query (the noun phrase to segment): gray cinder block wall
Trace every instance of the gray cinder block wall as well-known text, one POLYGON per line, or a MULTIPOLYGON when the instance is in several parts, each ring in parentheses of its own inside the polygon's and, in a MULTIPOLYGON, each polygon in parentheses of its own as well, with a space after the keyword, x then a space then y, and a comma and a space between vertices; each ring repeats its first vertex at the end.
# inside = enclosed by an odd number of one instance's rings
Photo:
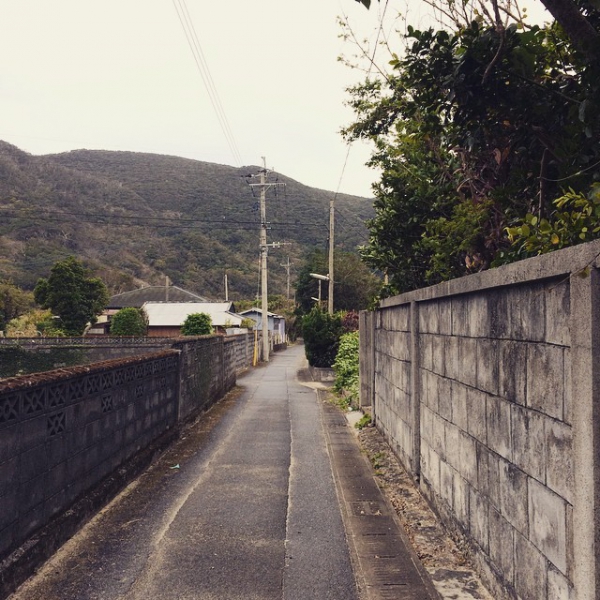
MULTIPOLYGON (((177 425, 204 410, 233 387, 238 373, 252 365, 252 335, 239 335, 230 337, 212 336, 191 339, 175 344, 177 348, 156 353, 0 380, 0 598, 10 591, 28 575, 21 570, 8 576, 5 571, 15 563, 11 559, 37 531, 64 513, 128 461, 175 431, 177 425)), ((44 558, 42 551, 36 553, 27 568, 44 558)))
POLYGON ((174 343, 173 347, 181 352, 179 420, 186 420, 199 411, 208 407, 234 386, 236 381, 236 375, 251 365, 252 357, 252 335, 235 335, 230 337, 216 336, 207 336, 201 339, 184 340, 174 343))
POLYGON ((4 380, 0 384, 0 557, 22 544, 31 534, 68 507, 79 497, 177 422, 178 353, 171 350, 138 358, 109 361, 89 367, 79 367, 4 380))
POLYGON ((384 300, 378 310, 361 318, 361 402, 372 405, 376 423, 400 459, 418 480, 422 490, 447 523, 465 535, 494 598, 590 600, 600 597, 599 532, 599 492, 600 370, 600 298, 599 271, 600 242, 594 242, 384 300))

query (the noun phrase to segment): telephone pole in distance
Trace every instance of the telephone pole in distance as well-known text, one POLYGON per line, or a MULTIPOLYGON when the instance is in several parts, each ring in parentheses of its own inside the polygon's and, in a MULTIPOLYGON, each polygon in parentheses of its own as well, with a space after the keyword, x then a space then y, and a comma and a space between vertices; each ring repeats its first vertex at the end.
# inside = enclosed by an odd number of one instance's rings
MULTIPOLYGON (((266 207, 266 193, 268 188, 278 186, 284 186, 284 183, 272 182, 267 181, 267 170, 265 157, 262 157, 263 163, 263 167, 260 172, 260 183, 256 184, 249 184, 252 188, 256 187, 260 187, 260 218, 261 222, 260 229, 260 256, 261 290, 262 334, 263 361, 268 362, 270 349, 268 331, 268 302, 267 279, 267 263, 268 253, 267 234, 266 207)), ((272 244, 272 246, 278 247, 281 244, 272 244)))

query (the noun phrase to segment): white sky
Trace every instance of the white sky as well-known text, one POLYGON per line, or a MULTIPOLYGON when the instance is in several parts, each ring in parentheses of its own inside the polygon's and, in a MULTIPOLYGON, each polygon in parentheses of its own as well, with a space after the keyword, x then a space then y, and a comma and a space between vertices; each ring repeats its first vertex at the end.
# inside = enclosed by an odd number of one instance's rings
MULTIPOLYGON (((0 0, 0 138, 36 155, 82 148, 160 153, 237 166, 218 121, 187 42, 172 0, 0 0)), ((364 75, 336 61, 340 53, 351 54, 354 49, 337 37, 341 30, 335 18, 345 12, 359 37, 375 38, 381 7, 375 0, 370 12, 353 0, 187 0, 187 6, 244 165, 262 164, 261 157, 266 156, 268 166, 307 185, 335 191, 339 185, 347 149, 338 131, 352 120, 352 111, 343 105, 348 96, 344 88, 362 80, 364 75)), ((354 144, 339 188, 342 192, 370 196, 370 185, 378 175, 363 165, 371 151, 366 145, 354 144)))
MULTIPOLYGON (((238 167, 223 134, 171 0, 54 0, 0 0, 0 138, 32 154, 55 153, 79 148, 140 151, 181 156, 238 167)), ((346 146, 337 131, 352 119, 351 111, 344 106, 345 87, 361 79, 360 74, 336 61, 344 46, 335 17, 345 11, 366 35, 376 29, 379 8, 368 10, 352 0, 186 0, 189 12, 244 165, 261 164, 264 155, 268 166, 307 185, 336 191, 346 156, 346 146)), ((370 195, 370 184, 377 175, 362 165, 368 157, 368 148, 354 145, 339 189, 350 194, 370 195)))

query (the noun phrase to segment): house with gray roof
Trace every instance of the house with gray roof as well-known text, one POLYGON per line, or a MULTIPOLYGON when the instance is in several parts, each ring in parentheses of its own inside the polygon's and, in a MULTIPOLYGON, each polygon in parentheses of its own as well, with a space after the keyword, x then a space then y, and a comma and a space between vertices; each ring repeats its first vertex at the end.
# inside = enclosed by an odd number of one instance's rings
POLYGON ((181 327, 190 314, 200 313, 209 314, 215 332, 225 333, 228 329, 240 329, 243 319, 242 315, 234 313, 233 302, 197 302, 193 303, 187 302, 176 303, 154 302, 146 302, 142 307, 148 317, 148 336, 155 337, 179 337, 181 327))
POLYGON ((110 298, 107 308, 110 311, 116 311, 122 308, 129 307, 141 308, 147 302, 167 302, 171 303, 192 302, 211 302, 207 298, 181 288, 176 286, 149 286, 115 295, 110 298))
POLYGON ((87 336, 109 335, 111 318, 121 309, 130 307, 141 308, 148 302, 175 303, 211 303, 209 299, 179 287, 171 285, 165 286, 148 286, 114 295, 109 300, 107 307, 99 317, 97 322, 86 332, 87 336))
MULTIPOLYGON (((285 317, 271 312, 267 312, 268 324, 268 330, 273 339, 274 344, 282 344, 287 342, 285 317)), ((262 330, 262 310, 258 308, 254 307, 240 313, 241 316, 251 319, 256 323, 255 328, 260 331, 262 330)))

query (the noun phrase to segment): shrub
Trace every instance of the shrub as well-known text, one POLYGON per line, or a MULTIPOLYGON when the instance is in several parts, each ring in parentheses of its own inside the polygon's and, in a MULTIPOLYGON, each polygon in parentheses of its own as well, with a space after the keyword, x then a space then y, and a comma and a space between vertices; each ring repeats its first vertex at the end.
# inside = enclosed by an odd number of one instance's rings
POLYGON ((210 315, 203 313, 193 313, 188 315, 181 328, 181 334, 187 336, 208 335, 213 333, 212 321, 210 315))
POLYGON ((369 413, 365 413, 361 418, 355 425, 355 428, 360 430, 371 425, 372 421, 371 415, 369 413))
POLYGON ((341 316, 338 314, 331 315, 322 311, 319 307, 315 307, 302 319, 302 327, 306 356, 310 365, 316 367, 331 367, 337 354, 339 344, 339 340, 342 333, 341 316))
POLYGON ((47 310, 33 309, 22 315, 9 321, 6 327, 6 333, 7 337, 35 337, 41 335, 49 336, 53 337, 64 336, 64 332, 57 328, 57 319, 53 319, 51 311, 47 310))
POLYGON ((118 336, 145 336, 147 332, 147 328, 148 324, 147 317, 143 309, 134 307, 126 307, 118 311, 113 317, 111 322, 110 331, 111 335, 118 336))
POLYGON ((351 332, 345 334, 340 338, 339 349, 335 360, 333 364, 333 368, 336 374, 334 386, 334 390, 340 393, 344 393, 350 402, 358 399, 359 391, 359 332, 351 332))

